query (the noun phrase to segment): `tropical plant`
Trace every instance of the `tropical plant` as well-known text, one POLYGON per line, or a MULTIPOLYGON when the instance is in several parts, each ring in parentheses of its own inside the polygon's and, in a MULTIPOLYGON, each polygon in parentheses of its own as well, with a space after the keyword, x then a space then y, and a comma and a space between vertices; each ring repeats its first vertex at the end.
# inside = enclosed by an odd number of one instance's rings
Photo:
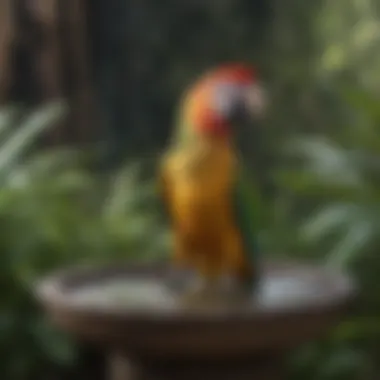
POLYGON ((305 255, 318 260, 331 267, 347 270, 355 277, 362 291, 358 309, 353 318, 339 327, 328 342, 325 342, 322 350, 313 348, 314 359, 309 362, 315 364, 313 371, 315 379, 356 379, 369 378, 377 371, 376 362, 379 354, 380 324, 380 293, 378 275, 380 268, 379 241, 380 225, 379 210, 380 188, 379 164, 380 160, 380 146, 378 136, 378 129, 380 125, 380 116, 377 99, 375 94, 357 87, 355 91, 346 88, 341 92, 343 104, 351 116, 344 128, 333 131, 330 136, 326 134, 316 134, 290 139, 285 149, 287 160, 283 168, 279 170, 277 180, 289 202, 288 207, 293 221, 298 219, 297 240, 305 255))
POLYGON ((129 165, 107 179, 89 171, 82 162, 83 153, 67 149, 51 150, 36 149, 33 145, 42 132, 52 125, 64 111, 61 104, 53 104, 21 118, 17 108, 0 113, 0 284, 3 293, 0 299, 0 372, 5 379, 40 379, 56 366, 68 366, 75 358, 75 346, 55 330, 46 322, 34 300, 31 290, 31 284, 46 272, 65 265, 86 262, 96 263, 111 260, 142 259, 158 257, 165 249, 164 228, 159 228, 154 206, 154 187, 148 182, 140 181, 138 165, 129 165), (16 119, 23 122, 10 130, 16 119))

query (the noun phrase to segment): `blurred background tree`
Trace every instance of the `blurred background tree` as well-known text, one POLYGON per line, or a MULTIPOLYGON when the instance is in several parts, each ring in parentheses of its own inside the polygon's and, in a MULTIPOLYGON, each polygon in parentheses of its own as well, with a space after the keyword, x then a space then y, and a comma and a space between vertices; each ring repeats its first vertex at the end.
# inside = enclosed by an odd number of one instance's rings
POLYGON ((317 261, 349 270, 362 286, 363 293, 354 317, 321 343, 306 348, 291 361, 292 378, 319 380, 373 380, 379 372, 380 305, 378 239, 379 163, 380 85, 380 3, 376 0, 319 0, 312 2, 301 0, 220 0, 216 1, 132 0, 5 0, 0 3, 0 100, 4 105, 14 103, 19 106, 0 115, 0 180, 0 224, 3 218, 1 283, 5 292, 0 317, 0 372, 5 379, 28 380, 52 377, 60 379, 87 376, 74 366, 74 347, 49 330, 32 300, 27 286, 35 277, 67 263, 124 259, 158 259, 168 247, 167 231, 161 227, 154 190, 154 167, 171 131, 173 116, 180 95, 200 72, 226 61, 246 61, 257 66, 270 95, 271 109, 261 133, 246 138, 250 164, 267 199, 267 222, 263 231, 263 243, 267 252, 317 261), (36 105, 60 98, 67 102, 69 111, 47 128, 45 120, 25 125, 36 105), (67 148, 68 144, 99 157, 95 161, 67 148), (20 130, 17 135, 5 133, 20 130), (8 164, 1 170, 2 160, 8 164))

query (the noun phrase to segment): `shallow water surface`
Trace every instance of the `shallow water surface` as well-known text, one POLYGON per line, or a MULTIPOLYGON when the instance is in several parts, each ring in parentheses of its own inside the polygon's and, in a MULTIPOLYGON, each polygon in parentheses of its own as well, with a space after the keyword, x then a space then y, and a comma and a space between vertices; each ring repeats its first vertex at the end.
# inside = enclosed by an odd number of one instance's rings
MULTIPOLYGON (((171 293, 163 280, 150 278, 114 278, 94 284, 83 286, 70 293, 70 299, 78 305, 98 308, 121 308, 157 311, 158 310, 176 310, 181 305, 179 297, 171 293)), ((273 274, 263 278, 259 291, 252 300, 248 300, 251 307, 270 310, 298 306, 315 305, 329 297, 329 286, 318 277, 307 272, 289 270, 284 272, 273 274)))

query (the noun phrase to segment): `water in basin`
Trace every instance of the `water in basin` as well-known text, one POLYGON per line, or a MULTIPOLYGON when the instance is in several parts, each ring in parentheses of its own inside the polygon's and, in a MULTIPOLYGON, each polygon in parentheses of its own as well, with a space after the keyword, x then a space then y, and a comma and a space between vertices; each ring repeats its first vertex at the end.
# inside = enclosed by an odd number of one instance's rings
MULTIPOLYGON (((98 283, 80 287, 76 289, 70 295, 71 300, 78 305, 93 307, 112 308, 114 307, 121 308, 125 307, 129 309, 133 308, 142 309, 170 310, 178 308, 178 298, 170 292, 164 281, 159 279, 147 278, 126 278, 115 278, 104 281, 98 283)), ((263 278, 260 288, 253 301, 252 298, 252 306, 266 309, 279 308, 283 308, 287 306, 304 305, 309 303, 314 304, 320 299, 326 299, 326 286, 316 277, 309 274, 298 271, 290 271, 269 275, 263 278)))

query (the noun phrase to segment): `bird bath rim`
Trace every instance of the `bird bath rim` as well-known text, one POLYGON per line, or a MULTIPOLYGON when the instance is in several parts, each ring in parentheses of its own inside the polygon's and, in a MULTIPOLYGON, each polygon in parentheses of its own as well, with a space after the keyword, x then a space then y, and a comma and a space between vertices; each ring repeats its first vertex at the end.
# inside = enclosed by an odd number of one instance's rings
POLYGON ((274 317, 278 318, 289 315, 303 315, 311 313, 324 313, 343 308, 355 297, 355 287, 352 279, 341 272, 332 270, 316 265, 291 261, 272 261, 264 263, 262 270, 263 275, 271 273, 274 278, 276 273, 280 274, 289 271, 306 274, 315 278, 321 286, 324 282, 326 289, 323 296, 308 303, 300 303, 296 305, 287 305, 281 304, 263 307, 256 306, 251 301, 251 307, 227 307, 215 309, 183 308, 178 307, 172 308, 156 308, 152 310, 142 308, 123 306, 107 305, 107 307, 96 307, 83 304, 79 304, 70 297, 70 293, 76 289, 91 284, 98 284, 106 280, 121 278, 125 276, 131 278, 162 279, 166 277, 169 266, 165 264, 115 264, 73 267, 55 272, 38 283, 36 287, 36 295, 46 307, 72 312, 97 316, 101 317, 143 321, 162 321, 179 320, 192 322, 210 320, 215 321, 241 321, 274 317))

